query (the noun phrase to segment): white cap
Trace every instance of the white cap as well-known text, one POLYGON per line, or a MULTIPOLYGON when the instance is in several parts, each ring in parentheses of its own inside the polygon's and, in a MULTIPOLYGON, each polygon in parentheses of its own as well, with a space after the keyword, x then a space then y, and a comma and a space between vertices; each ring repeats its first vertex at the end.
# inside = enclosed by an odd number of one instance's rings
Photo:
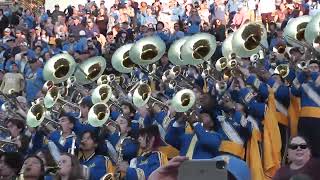
POLYGON ((6 28, 5 27, 4 32, 11 32, 10 28, 6 28))
POLYGON ((83 30, 82 29, 79 33, 79 36, 86 36, 86 32, 83 30))

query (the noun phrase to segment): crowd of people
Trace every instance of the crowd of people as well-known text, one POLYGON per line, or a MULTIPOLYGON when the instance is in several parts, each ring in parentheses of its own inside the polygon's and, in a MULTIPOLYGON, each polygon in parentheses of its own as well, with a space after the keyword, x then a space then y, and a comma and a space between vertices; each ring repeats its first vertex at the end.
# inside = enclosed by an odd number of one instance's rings
MULTIPOLYGON (((272 179, 276 180, 307 179, 320 180, 320 143, 320 127, 319 66, 318 55, 308 46, 294 46, 283 38, 284 30, 293 18, 317 15, 320 1, 314 0, 107 0, 96 4, 94 0, 87 0, 87 4, 76 6, 71 5, 61 10, 58 3, 51 12, 43 7, 33 9, 23 8, 18 0, 0 10, 0 179, 6 180, 19 179, 33 180, 46 179, 72 180, 83 179, 97 180, 113 178, 117 179, 142 180, 177 179, 179 166, 186 160, 199 159, 212 159, 226 162, 225 168, 228 172, 228 179, 249 180, 272 179), (175 65, 169 47, 185 37, 193 37, 204 32, 215 38, 215 48, 205 64, 175 65), (266 30, 266 43, 261 50, 244 58, 232 53, 223 61, 223 42, 234 33, 249 23, 260 22, 266 30), (114 64, 115 59, 128 59, 129 54, 121 54, 120 49, 149 38, 150 43, 164 42, 164 53, 150 66, 135 66, 132 71, 122 72, 114 64), (95 67, 81 73, 104 74, 113 93, 108 102, 97 102, 97 79, 78 82, 82 78, 69 74, 70 70, 80 71, 72 65, 73 61, 81 67, 95 67), (146 105, 133 100, 137 87, 146 92, 141 95, 153 96, 146 105), (99 62, 98 57, 103 57, 102 70, 90 62, 99 62), (224 63, 229 64, 232 60, 237 65, 231 68, 222 68, 224 63), (176 95, 186 88, 188 97, 176 95), (56 81, 48 82, 48 77, 55 77, 56 81), (68 80, 60 81, 64 76, 68 73, 68 80), (208 74, 204 73, 205 66, 209 66, 208 74), (191 108, 178 107, 192 104, 191 108), (177 66, 182 73, 176 75, 177 66), (287 50, 280 53, 280 47, 287 50), (57 96, 57 101, 50 103, 57 96)), ((140 58, 155 58, 154 53, 161 53, 150 46, 140 58)), ((206 48, 200 47, 199 53, 208 53, 206 48)), ((100 94, 102 100, 107 98, 107 94, 100 94)), ((128 67, 132 68, 131 63, 122 63, 128 67)), ((194 58, 200 55, 191 53, 194 58)))

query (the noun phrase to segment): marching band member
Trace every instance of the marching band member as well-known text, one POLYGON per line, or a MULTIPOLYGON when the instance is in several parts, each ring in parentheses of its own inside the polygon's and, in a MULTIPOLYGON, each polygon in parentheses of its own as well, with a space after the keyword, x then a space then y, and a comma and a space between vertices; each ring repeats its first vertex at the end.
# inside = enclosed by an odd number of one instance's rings
POLYGON ((84 132, 90 130, 88 131, 93 131, 96 133, 98 132, 98 128, 91 126, 88 122, 88 113, 90 109, 93 105, 92 101, 90 96, 87 96, 83 98, 80 103, 80 109, 81 115, 80 119, 79 119, 75 122, 73 130, 77 136, 81 136, 84 132))
POLYGON ((320 146, 317 142, 320 137, 320 133, 319 131, 320 125, 320 121, 318 121, 320 117, 320 108, 319 86, 320 82, 319 73, 319 62, 316 60, 311 60, 308 65, 307 69, 299 74, 298 73, 298 78, 293 81, 293 85, 291 89, 292 94, 298 97, 301 97, 301 107, 300 118, 298 124, 298 132, 303 135, 310 140, 312 148, 312 152, 314 157, 320 157, 320 146))
POLYGON ((81 166, 79 160, 73 155, 67 153, 63 153, 60 157, 60 159, 58 163, 59 171, 58 169, 57 174, 55 178, 57 180, 79 180, 84 179, 84 178, 81 172, 81 166))
POLYGON ((220 123, 221 132, 223 135, 223 139, 219 148, 220 153, 225 153, 233 155, 241 159, 245 159, 245 145, 251 134, 251 123, 246 122, 246 118, 244 114, 244 108, 241 104, 237 103, 231 99, 227 92, 222 97, 219 104, 223 107, 222 115, 219 115, 217 118, 220 123))
POLYGON ((116 127, 108 127, 109 134, 105 135, 108 142, 106 142, 107 148, 108 153, 112 159, 115 163, 120 163, 118 162, 119 158, 120 150, 122 150, 121 155, 121 160, 127 161, 128 162, 135 157, 136 157, 139 148, 138 145, 135 141, 131 135, 131 121, 128 116, 120 115, 116 120, 117 126, 118 124, 120 129, 120 133, 117 129, 111 129, 116 127), (109 142, 112 146, 108 145, 109 142), (118 151, 118 155, 116 154, 118 151))
POLYGON ((90 172, 90 180, 97 180, 101 178, 104 174, 115 171, 113 169, 113 168, 111 160, 107 157, 100 155, 96 154, 96 150, 99 144, 98 139, 94 132, 90 131, 85 131, 82 135, 80 147, 80 163, 88 167, 90 172))
POLYGON ((212 119, 208 113, 201 113, 198 118, 194 115, 188 118, 180 113, 180 117, 176 113, 176 118, 174 122, 169 129, 166 135, 165 139, 167 143, 180 150, 180 155, 189 157, 191 159, 207 159, 212 158, 218 155, 218 150, 222 139, 221 134, 213 131, 214 123, 212 119), (187 120, 192 126, 194 133, 185 133, 185 120, 187 120))
POLYGON ((21 179, 28 180, 43 180, 45 179, 44 174, 45 176, 45 171, 43 162, 38 156, 32 155, 30 156, 28 156, 24 161, 20 174, 21 179))
POLYGON ((74 139, 76 138, 76 136, 74 132, 72 130, 76 121, 76 118, 70 115, 61 115, 63 116, 59 118, 59 123, 61 127, 61 130, 57 130, 49 134, 48 140, 54 142, 60 151, 60 152, 64 152, 67 153, 71 148, 75 148, 76 147, 72 147, 74 139))
POLYGON ((167 157, 162 153, 158 151, 158 148, 162 141, 160 137, 159 131, 157 126, 153 125, 152 126, 145 128, 141 129, 139 132, 139 136, 138 140, 140 145, 140 152, 141 152, 140 156, 136 157, 136 158, 131 160, 130 165, 124 162, 120 163, 119 167, 118 167, 121 172, 125 172, 126 176, 125 179, 130 180, 135 180, 148 179, 149 175, 156 169, 161 166, 165 165, 167 162, 167 157))
POLYGON ((24 123, 20 120, 16 119, 9 119, 7 122, 7 127, 10 132, 11 137, 11 141, 12 141, 17 145, 18 149, 18 151, 24 154, 27 152, 28 148, 29 138, 23 133, 25 128, 25 127, 24 123))

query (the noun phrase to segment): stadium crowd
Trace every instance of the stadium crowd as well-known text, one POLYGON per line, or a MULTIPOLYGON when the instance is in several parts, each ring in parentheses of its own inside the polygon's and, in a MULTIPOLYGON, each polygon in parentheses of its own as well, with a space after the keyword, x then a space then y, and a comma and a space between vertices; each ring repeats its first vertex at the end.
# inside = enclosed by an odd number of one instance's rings
MULTIPOLYGON (((319 89, 320 83, 318 54, 319 36, 311 46, 300 38, 293 40, 284 38, 285 29, 292 19, 300 17, 317 17, 320 4, 317 0, 109 0, 97 4, 92 0, 87 0, 87 4, 60 9, 58 3, 51 12, 43 7, 31 9, 25 8, 16 0, 13 4, 0 10, 0 180, 20 179, 31 180, 123 179, 134 180, 177 179, 179 166, 186 160, 199 159, 210 159, 226 162, 224 167, 228 172, 228 179, 247 180, 263 180, 320 179, 320 104, 319 89), (265 31, 265 43, 258 44, 262 49, 241 57, 236 49, 224 59, 224 42, 248 24, 260 22, 265 31), (207 53, 211 55, 204 63, 187 65, 175 63, 169 48, 181 39, 188 37, 192 38, 204 33, 209 34, 203 36, 215 39, 213 48, 208 50, 200 46, 200 51, 189 56, 205 58, 196 53, 207 53), (138 42, 157 45, 146 45, 149 49, 140 48, 146 55, 139 58, 155 58, 154 53, 162 54, 149 67, 142 63, 127 71, 119 71, 116 60, 132 57, 119 50, 138 42), (113 94, 100 94, 101 99, 97 100, 97 90, 106 80, 113 94), (143 90, 142 99, 149 99, 147 105, 133 99, 143 90), (223 67, 232 61, 236 66, 223 67), (96 66, 96 62, 103 64, 102 69, 96 66), (90 72, 96 76, 88 79, 90 72), (183 91, 187 96, 177 96, 183 91), (109 102, 103 102, 107 97, 109 102), (162 42, 164 47, 161 53, 162 42)), ((247 40, 264 39, 257 32, 248 30, 251 35, 247 40)), ((290 29, 299 33, 307 23, 290 29)), ((184 50, 176 47, 175 51, 184 50)), ((179 58, 187 56, 180 54, 179 58)))

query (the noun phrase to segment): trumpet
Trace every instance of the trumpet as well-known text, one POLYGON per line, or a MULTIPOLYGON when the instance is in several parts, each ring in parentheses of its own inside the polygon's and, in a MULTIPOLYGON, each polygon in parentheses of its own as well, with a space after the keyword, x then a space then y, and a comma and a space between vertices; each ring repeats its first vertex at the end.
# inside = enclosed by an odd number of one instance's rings
POLYGON ((290 69, 289 70, 289 65, 285 64, 280 64, 282 65, 278 65, 275 69, 274 73, 279 75, 281 78, 285 78, 289 75, 290 69))
POLYGON ((171 104, 174 108, 176 112, 185 112, 189 110, 195 103, 195 95, 193 91, 189 89, 184 89, 177 92, 172 99, 171 104))

